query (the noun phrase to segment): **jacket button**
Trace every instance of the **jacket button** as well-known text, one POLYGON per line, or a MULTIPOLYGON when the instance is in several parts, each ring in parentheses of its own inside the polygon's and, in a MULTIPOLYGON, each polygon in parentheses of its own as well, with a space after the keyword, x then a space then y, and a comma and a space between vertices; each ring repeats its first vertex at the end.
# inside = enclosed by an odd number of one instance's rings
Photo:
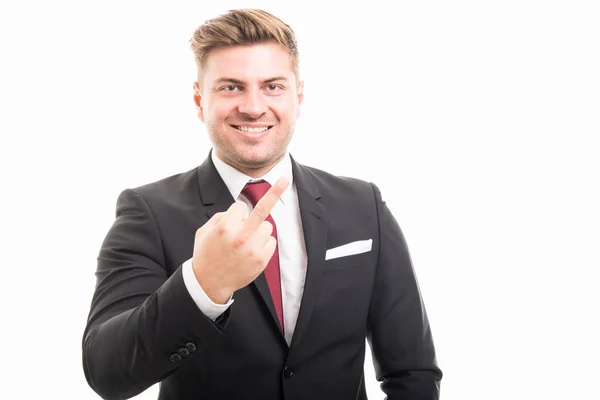
POLYGON ((289 379, 293 376, 294 372, 291 366, 285 366, 283 371, 285 379, 289 379))
POLYGON ((178 363, 182 361, 182 359, 180 355, 176 353, 173 353, 170 358, 170 361, 174 363, 178 363))
POLYGON ((186 348, 191 352, 197 351, 195 350, 197 349, 195 344, 191 342, 190 342, 186 344, 186 348))
POLYGON ((187 357, 191 354, 190 353, 186 348, 180 348, 178 351, 179 355, 182 357, 187 357))

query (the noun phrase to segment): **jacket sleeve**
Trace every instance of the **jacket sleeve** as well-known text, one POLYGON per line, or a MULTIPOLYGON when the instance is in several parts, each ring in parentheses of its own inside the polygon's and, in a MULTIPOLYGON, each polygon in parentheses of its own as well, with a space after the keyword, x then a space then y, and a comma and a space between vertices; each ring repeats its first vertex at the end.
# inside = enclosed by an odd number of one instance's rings
POLYGON ((437 364, 433 340, 427 316, 405 239, 398 224, 385 203, 377 186, 373 185, 380 229, 379 236, 379 253, 375 284, 369 312, 367 337, 372 353, 376 376, 388 400, 438 400, 442 373, 437 364))
POLYGON ((195 357, 200 357, 202 346, 210 346, 211 341, 218 340, 228 320, 229 310, 214 322, 200 311, 185 287, 180 266, 171 276, 167 273, 161 238, 151 211, 142 196, 134 189, 127 189, 120 194, 117 201, 116 218, 102 244, 97 261, 96 276, 97 280, 82 344, 83 367, 87 381, 93 390, 105 399, 121 399, 133 397, 171 374, 186 362, 195 357))

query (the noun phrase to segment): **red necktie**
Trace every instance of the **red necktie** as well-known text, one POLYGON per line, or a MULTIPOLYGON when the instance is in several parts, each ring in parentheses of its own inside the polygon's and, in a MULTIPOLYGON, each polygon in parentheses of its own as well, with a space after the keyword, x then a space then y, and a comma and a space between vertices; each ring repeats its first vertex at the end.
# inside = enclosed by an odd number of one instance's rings
MULTIPOLYGON (((278 248, 278 244, 277 244, 273 255, 264 271, 265 278, 269 287, 275 308, 283 332, 284 330, 283 313, 281 287, 280 274, 280 265, 278 248)), ((254 208, 258 202, 270 188, 271 186, 268 182, 264 181, 247 183, 242 193, 252 204, 254 208)), ((267 216, 266 221, 270 222, 273 226, 272 236, 276 239, 278 239, 276 225, 271 215, 267 216)))

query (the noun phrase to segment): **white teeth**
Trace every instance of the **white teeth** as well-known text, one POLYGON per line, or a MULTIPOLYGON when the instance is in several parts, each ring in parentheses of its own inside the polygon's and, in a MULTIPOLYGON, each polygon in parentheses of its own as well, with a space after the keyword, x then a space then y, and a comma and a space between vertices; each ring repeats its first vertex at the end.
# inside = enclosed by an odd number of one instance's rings
POLYGON ((239 130, 244 132, 257 133, 265 131, 270 128, 267 126, 255 128, 253 127, 237 126, 236 128, 239 130))

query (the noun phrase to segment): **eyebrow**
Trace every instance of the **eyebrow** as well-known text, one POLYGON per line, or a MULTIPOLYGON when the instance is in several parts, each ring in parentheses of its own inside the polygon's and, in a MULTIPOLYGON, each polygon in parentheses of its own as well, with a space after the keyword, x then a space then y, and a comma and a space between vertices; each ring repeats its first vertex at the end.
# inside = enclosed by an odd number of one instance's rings
MULTIPOLYGON (((238 79, 226 77, 222 77, 214 81, 214 85, 216 85, 224 83, 230 83, 238 85, 244 85, 244 82, 238 79)), ((263 84, 267 84, 278 81, 287 81, 287 78, 283 76, 277 76, 270 78, 266 79, 261 82, 263 84)))

